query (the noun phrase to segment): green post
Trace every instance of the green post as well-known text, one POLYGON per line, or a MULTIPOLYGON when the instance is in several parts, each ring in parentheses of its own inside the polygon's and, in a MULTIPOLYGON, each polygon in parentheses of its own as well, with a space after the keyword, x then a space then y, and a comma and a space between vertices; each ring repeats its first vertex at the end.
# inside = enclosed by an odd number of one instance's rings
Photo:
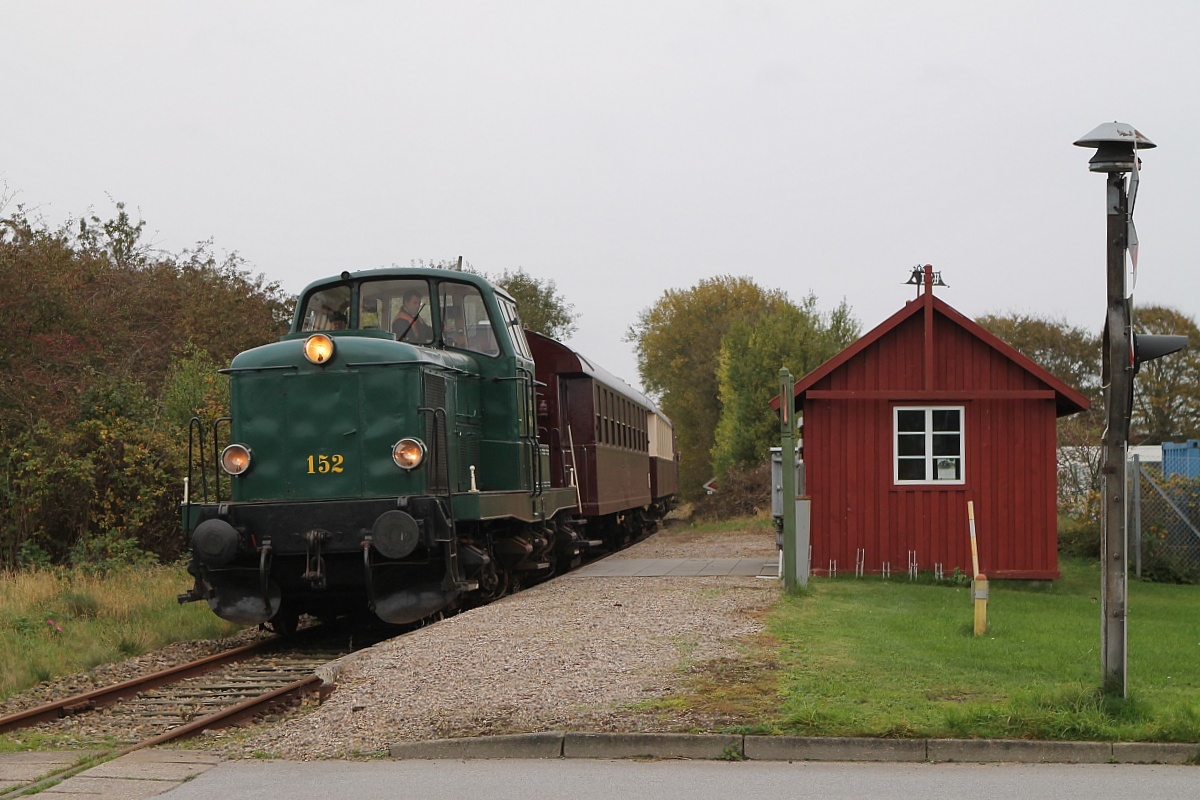
POLYGON ((796 550, 797 541, 796 497, 797 493, 795 461, 796 454, 795 439, 796 427, 794 421, 794 380, 789 370, 782 368, 780 372, 780 409, 781 431, 783 538, 783 576, 785 592, 794 592, 797 588, 796 550))

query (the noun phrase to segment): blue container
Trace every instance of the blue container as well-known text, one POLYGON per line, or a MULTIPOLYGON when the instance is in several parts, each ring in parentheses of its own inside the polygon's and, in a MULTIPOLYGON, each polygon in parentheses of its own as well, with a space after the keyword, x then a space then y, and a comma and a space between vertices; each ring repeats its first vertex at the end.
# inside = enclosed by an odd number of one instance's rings
POLYGON ((1174 443, 1166 442, 1162 443, 1162 465, 1164 478, 1177 474, 1190 478, 1200 478, 1200 440, 1191 439, 1182 443, 1174 443))

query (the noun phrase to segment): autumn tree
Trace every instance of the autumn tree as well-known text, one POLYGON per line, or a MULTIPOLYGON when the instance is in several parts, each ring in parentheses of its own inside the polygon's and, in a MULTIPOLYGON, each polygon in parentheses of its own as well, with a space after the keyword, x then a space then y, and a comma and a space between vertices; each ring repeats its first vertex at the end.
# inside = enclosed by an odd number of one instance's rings
MULTIPOLYGON (((746 277, 720 276, 702 280, 692 288, 667 290, 652 306, 642 311, 624 338, 635 345, 639 375, 646 390, 658 399, 663 410, 673 421, 680 453, 680 489, 685 497, 698 495, 704 482, 714 476, 713 451, 721 410, 719 370, 724 339, 736 323, 751 331, 760 321, 791 306, 786 294, 778 290, 765 290, 746 277)), ((770 376, 778 375, 778 362, 769 369, 770 376)))
MULTIPOLYGON (((1092 445, 1098 442, 1103 423, 1104 390, 1100 381, 1102 354, 1100 333, 1092 333, 1062 321, 1027 315, 985 315, 976 321, 1069 384, 1076 387, 1092 401, 1092 409, 1085 418, 1087 426, 1068 425, 1068 429, 1084 434, 1092 445)), ((1200 436, 1200 350, 1194 346, 1181 352, 1143 364, 1135 379, 1130 438, 1132 444, 1174 441, 1200 436)), ((1200 335, 1194 319, 1172 308, 1154 305, 1133 308, 1133 329, 1136 334, 1183 334, 1194 344, 1200 344, 1200 335)), ((1062 437, 1063 426, 1060 422, 1060 441, 1065 444, 1077 443, 1062 437)))
POLYGON ((745 469, 762 463, 769 448, 779 444, 779 419, 768 403, 778 392, 778 372, 783 365, 798 379, 858 339, 859 327, 844 301, 831 315, 818 312, 816 296, 809 294, 799 306, 784 301, 755 321, 735 320, 722 341, 718 365, 720 413, 712 454, 715 475, 722 479, 734 468, 745 469))
POLYGON ((6 346, 0 350, 0 506, 7 510, 0 522, 0 565, 90 559, 101 553, 147 550, 169 557, 179 550, 178 517, 180 469, 187 448, 179 441, 185 409, 221 403, 220 376, 200 382, 199 401, 182 399, 180 369, 226 364, 238 351, 279 338, 293 303, 276 285, 250 274, 235 255, 218 261, 204 245, 176 257, 142 243, 143 221, 134 221, 120 203, 115 216, 105 221, 94 215, 54 228, 29 216, 23 208, 0 209, 0 313, 6 321, 6 346), (163 384, 176 385, 170 411, 164 401, 163 384))

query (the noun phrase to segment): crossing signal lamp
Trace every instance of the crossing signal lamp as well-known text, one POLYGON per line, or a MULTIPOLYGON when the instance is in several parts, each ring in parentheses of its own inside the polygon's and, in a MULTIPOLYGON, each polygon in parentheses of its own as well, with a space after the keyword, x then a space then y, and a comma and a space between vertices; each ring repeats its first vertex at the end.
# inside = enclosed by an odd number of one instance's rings
POLYGON ((1132 337, 1131 356, 1131 365, 1135 374, 1139 371, 1141 364, 1179 351, 1188 345, 1188 340, 1186 336, 1178 335, 1155 335, 1134 333, 1132 337))

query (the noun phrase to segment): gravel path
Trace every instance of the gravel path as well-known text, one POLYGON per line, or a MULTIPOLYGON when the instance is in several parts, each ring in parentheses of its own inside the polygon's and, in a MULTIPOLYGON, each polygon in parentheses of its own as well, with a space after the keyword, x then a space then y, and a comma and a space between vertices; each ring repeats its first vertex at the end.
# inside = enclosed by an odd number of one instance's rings
MULTIPOLYGON (((779 596, 777 581, 740 577, 587 578, 568 576, 351 655, 339 662, 336 691, 320 706, 304 709, 272 725, 228 734, 216 732, 207 737, 208 745, 234 757, 262 754, 291 759, 367 756, 383 752, 394 742, 434 738, 554 730, 672 730, 680 726, 637 711, 636 703, 670 694, 684 683, 690 671, 737 655, 739 642, 762 631, 762 615, 779 596)), ((770 557, 775 551, 771 529, 709 534, 667 529, 611 558, 770 557)))

